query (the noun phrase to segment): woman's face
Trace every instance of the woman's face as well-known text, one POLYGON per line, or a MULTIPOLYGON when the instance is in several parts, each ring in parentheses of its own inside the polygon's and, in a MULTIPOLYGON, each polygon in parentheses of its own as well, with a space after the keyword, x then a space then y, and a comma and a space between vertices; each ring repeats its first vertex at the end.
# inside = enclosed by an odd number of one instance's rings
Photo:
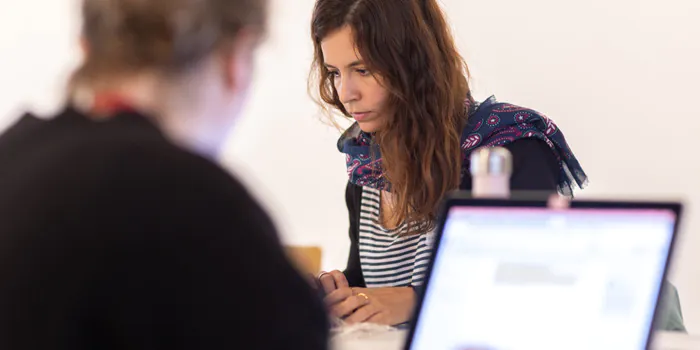
POLYGON ((353 37, 352 29, 348 25, 330 34, 320 42, 324 60, 324 64, 330 74, 339 98, 345 109, 358 123, 361 129, 366 132, 376 132, 384 126, 388 117, 388 92, 377 76, 368 71, 356 47, 353 37))

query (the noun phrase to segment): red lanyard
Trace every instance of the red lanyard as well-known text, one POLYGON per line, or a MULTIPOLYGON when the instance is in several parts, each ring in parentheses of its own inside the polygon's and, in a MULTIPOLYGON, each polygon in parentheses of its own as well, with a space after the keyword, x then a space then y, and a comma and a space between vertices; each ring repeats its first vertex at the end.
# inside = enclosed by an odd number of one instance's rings
POLYGON ((97 92, 93 98, 93 103, 90 111, 92 114, 105 115, 113 115, 122 112, 135 112, 136 110, 130 102, 122 95, 112 92, 97 92))

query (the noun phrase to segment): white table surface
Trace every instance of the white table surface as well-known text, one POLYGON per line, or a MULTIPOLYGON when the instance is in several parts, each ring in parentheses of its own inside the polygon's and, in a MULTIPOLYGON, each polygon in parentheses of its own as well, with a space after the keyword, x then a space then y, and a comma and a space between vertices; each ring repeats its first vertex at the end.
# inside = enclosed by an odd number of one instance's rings
POLYGON ((384 332, 380 332, 369 335, 361 335, 349 334, 341 336, 334 336, 332 339, 331 350, 373 350, 377 349, 388 350, 398 350, 402 349, 407 332, 403 330, 398 331, 384 332))
MULTIPOLYGON (((333 350, 398 350, 402 349, 407 332, 404 330, 397 330, 393 331, 383 331, 367 333, 351 334, 346 334, 333 337, 331 348, 333 350)), ((652 350, 700 350, 700 336, 692 336, 680 333, 658 332, 655 337, 652 350)))

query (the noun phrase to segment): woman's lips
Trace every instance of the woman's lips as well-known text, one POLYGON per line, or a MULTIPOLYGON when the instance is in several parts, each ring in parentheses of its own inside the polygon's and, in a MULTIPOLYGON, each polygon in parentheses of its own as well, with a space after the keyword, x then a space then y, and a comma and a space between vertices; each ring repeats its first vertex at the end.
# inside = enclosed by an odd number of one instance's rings
POLYGON ((368 118, 368 116, 372 113, 370 112, 353 112, 351 114, 356 121, 360 122, 368 118))

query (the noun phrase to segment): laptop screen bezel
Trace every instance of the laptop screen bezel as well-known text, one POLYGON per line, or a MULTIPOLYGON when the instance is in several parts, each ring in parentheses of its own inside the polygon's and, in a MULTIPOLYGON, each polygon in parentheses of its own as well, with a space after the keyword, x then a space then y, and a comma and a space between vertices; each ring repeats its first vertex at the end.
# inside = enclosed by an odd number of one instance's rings
MULTIPOLYGON (((438 224, 436 228, 434 244, 421 291, 417 296, 417 300, 411 321, 404 348, 406 350, 410 350, 414 339, 425 297, 432 278, 433 268, 442 239, 445 223, 450 210, 455 207, 486 207, 509 208, 548 208, 550 193, 528 192, 513 193, 509 199, 487 198, 473 198, 469 192, 459 191, 452 194, 443 202, 438 217, 438 224)), ((682 207, 681 202, 626 201, 577 199, 569 202, 569 208, 584 209, 596 209, 671 210, 675 215, 675 221, 667 256, 664 262, 664 268, 661 281, 656 288, 657 298, 655 305, 654 316, 647 331, 646 344, 647 350, 650 346, 654 330, 657 326, 661 310, 659 306, 662 296, 663 281, 666 280, 672 259, 681 219, 682 207)), ((551 209, 555 210, 567 210, 565 209, 551 209)))

